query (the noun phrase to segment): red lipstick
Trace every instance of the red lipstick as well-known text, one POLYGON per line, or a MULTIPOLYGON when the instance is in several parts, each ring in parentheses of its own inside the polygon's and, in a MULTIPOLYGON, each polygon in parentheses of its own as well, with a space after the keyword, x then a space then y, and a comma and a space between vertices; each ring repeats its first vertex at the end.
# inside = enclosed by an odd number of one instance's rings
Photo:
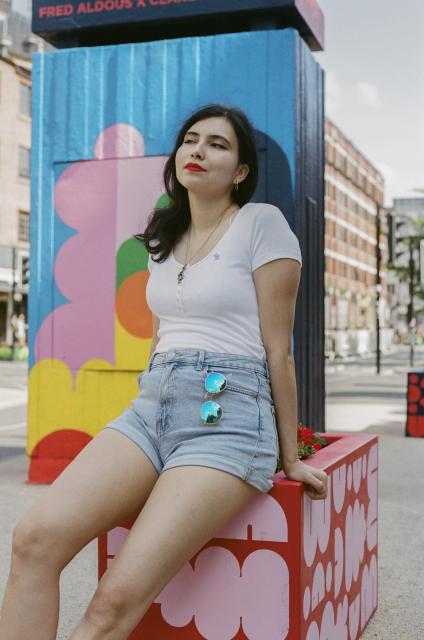
POLYGON ((185 165, 185 168, 191 171, 198 172, 207 171, 201 167, 201 166, 195 163, 189 163, 185 165))

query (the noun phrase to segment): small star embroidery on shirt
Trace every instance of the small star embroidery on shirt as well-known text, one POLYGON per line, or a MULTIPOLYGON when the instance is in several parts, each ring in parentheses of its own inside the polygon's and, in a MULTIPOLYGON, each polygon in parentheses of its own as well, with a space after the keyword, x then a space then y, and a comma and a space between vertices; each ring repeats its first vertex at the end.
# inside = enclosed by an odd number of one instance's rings
POLYGON ((215 260, 221 259, 220 258, 220 254, 216 252, 213 256, 215 260))

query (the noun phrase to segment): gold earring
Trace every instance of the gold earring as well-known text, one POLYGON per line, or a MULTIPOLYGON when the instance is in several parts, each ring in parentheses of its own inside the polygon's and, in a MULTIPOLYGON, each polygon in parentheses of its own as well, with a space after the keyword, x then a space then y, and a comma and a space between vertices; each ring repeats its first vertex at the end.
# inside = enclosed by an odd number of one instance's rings
POLYGON ((235 185, 235 191, 238 191, 239 184, 238 181, 236 182, 235 183, 236 187, 235 185))

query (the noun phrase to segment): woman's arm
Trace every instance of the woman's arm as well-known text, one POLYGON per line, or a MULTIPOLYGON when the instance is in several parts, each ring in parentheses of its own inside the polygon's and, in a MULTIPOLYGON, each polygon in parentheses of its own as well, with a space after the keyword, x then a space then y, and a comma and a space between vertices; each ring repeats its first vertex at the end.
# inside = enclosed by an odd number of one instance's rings
POLYGON ((294 463, 298 460, 297 431, 298 418, 297 409, 297 394, 294 359, 292 354, 288 356, 280 351, 275 350, 270 352, 267 351, 267 359, 271 383, 272 396, 274 401, 276 417, 277 429, 279 437, 280 451, 280 458, 282 466, 285 471, 294 463))
POLYGON ((307 465, 298 459, 297 436, 298 417, 297 412, 297 395, 294 358, 292 351, 292 340, 296 301, 301 273, 301 266, 296 260, 289 258, 278 258, 262 265, 252 272, 258 300, 261 332, 263 342, 267 357, 273 399, 275 407, 277 428, 279 436, 280 458, 285 475, 289 479, 305 483, 308 495, 313 499, 324 499, 327 495, 327 475, 325 471, 307 465))
POLYGON ((295 307, 301 272, 300 264, 296 260, 288 258, 281 258, 266 263, 253 272, 259 307, 260 322, 262 339, 266 352, 280 444, 280 458, 284 471, 298 459, 297 436, 298 417, 297 412, 297 395, 294 358, 292 351, 292 339, 295 311, 295 307))

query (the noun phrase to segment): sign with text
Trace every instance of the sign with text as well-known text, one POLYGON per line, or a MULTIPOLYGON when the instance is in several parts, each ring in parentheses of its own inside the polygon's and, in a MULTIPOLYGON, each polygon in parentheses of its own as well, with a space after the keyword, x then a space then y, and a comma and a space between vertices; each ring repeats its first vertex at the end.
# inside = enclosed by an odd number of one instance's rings
POLYGON ((316 0, 33 0, 32 31, 53 42, 70 32, 76 34, 80 31, 106 28, 119 25, 126 25, 132 28, 136 25, 165 25, 168 30, 173 23, 180 25, 178 35, 181 35, 181 21, 186 25, 195 21, 204 21, 224 17, 235 20, 245 17, 257 17, 264 19, 274 17, 283 21, 280 26, 295 26, 308 34, 314 49, 321 49, 323 44, 323 16, 316 0))

